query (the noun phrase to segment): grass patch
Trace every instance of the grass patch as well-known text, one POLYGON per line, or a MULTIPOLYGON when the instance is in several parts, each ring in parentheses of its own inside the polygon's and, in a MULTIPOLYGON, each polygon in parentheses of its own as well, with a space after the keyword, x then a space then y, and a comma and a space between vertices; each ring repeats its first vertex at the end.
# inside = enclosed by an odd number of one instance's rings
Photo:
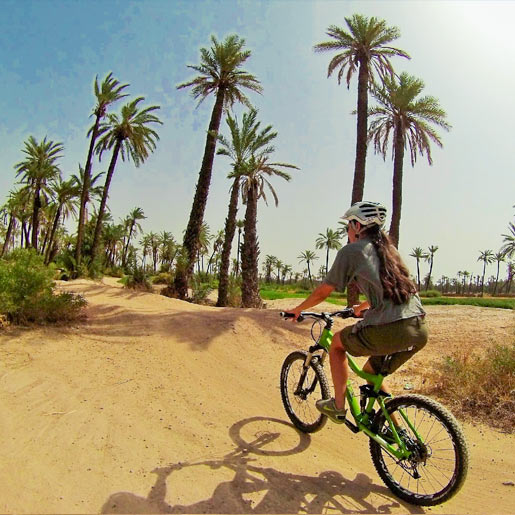
POLYGON ((515 429, 515 341, 510 344, 494 346, 487 350, 484 356, 476 356, 466 352, 459 353, 443 358, 442 366, 436 371, 436 376, 424 393, 433 394, 443 399, 459 416, 472 420, 479 420, 497 429, 501 429, 512 433, 515 429))
POLYGON ((423 305, 469 305, 481 307, 499 308, 506 309, 515 309, 515 298, 490 298, 486 297, 480 298, 473 297, 469 298, 463 297, 430 297, 421 299, 423 305))

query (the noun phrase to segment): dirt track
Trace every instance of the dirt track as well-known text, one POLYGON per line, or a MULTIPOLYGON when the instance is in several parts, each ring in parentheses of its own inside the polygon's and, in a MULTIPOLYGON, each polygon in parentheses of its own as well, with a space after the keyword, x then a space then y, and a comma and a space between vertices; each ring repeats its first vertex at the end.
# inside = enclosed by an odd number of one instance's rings
MULTIPOLYGON (((221 309, 198 306, 155 295, 122 290, 113 280, 106 284, 78 281, 64 285, 65 289, 84 293, 89 303, 86 322, 70 328, 14 329, 0 334, 0 402, 2 409, 0 464, 0 512, 37 513, 395 513, 513 513, 515 501, 515 483, 515 448, 513 436, 497 433, 480 426, 465 425, 471 456, 470 474, 462 491, 445 505, 426 510, 403 503, 393 496, 379 479, 370 460, 366 438, 330 424, 314 435, 299 435, 287 421, 280 399, 278 380, 282 360, 291 349, 305 346, 310 328, 280 321, 275 310, 292 306, 288 300, 269 303, 270 310, 221 309)), ((424 360, 437 359, 454 345, 472 348, 513 337, 513 311, 468 307, 433 307, 427 308, 431 338, 422 361, 418 356, 396 375, 394 383, 399 391, 410 376, 410 368, 424 366, 424 360)))

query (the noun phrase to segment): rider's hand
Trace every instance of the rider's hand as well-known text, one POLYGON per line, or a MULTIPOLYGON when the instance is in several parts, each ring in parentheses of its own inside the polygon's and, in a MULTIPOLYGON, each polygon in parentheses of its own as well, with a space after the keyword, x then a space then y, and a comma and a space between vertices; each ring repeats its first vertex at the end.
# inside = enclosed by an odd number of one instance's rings
POLYGON ((300 315, 302 310, 297 308, 294 308, 294 309, 286 311, 284 312, 294 314, 294 318, 293 316, 290 320, 293 322, 297 322, 297 320, 300 315))
POLYGON ((362 303, 361 304, 352 306, 352 308, 354 312, 354 316, 357 318, 362 318, 365 311, 370 308, 370 304, 366 301, 362 303))

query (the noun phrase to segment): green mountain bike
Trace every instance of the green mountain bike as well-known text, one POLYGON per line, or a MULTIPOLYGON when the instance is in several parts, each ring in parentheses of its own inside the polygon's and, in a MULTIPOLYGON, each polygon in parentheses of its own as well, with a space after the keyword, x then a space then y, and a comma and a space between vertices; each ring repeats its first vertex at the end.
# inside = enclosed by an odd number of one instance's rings
MULTIPOLYGON (((347 386, 346 395, 348 410, 353 420, 345 419, 344 424, 355 433, 361 432, 369 437, 371 457, 378 474, 389 489, 398 497, 412 504, 428 506, 439 504, 449 499, 459 491, 466 478, 468 467, 468 449, 462 429, 453 415, 439 403, 424 396, 412 394, 393 397, 381 389, 384 378, 382 374, 375 375, 364 372, 348 354, 349 367, 369 384, 361 385, 359 398, 355 395, 350 380, 347 386)), ((308 318, 314 319, 311 334, 315 343, 307 351, 295 351, 287 356, 282 366, 280 384, 282 398, 286 413, 296 428, 307 433, 317 432, 326 424, 327 417, 318 411, 315 404, 318 399, 327 399, 331 397, 330 387, 323 367, 333 336, 332 329, 334 317, 348 318, 355 314, 351 308, 331 313, 302 312, 298 321, 308 318)), ((292 318, 293 314, 281 312, 283 318, 292 318)))

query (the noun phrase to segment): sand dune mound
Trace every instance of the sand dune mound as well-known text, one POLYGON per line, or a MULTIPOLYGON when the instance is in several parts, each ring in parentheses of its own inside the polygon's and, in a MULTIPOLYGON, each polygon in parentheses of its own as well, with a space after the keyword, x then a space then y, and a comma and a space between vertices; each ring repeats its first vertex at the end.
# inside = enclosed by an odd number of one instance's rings
MULTIPOLYGON (((116 282, 76 281, 60 285, 64 289, 84 294, 88 301, 86 320, 71 327, 15 329, 0 334, 0 401, 2 408, 0 470, 0 511, 24 513, 298 513, 302 512, 423 513, 421 509, 400 503, 381 483, 371 464, 366 438, 331 424, 315 435, 300 435, 288 422, 280 400, 279 373, 283 359, 292 349, 306 347, 310 325, 294 325, 280 320, 276 311, 292 306, 291 301, 276 301, 266 310, 247 310, 199 306, 149 293, 136 293, 120 288, 116 282)), ((462 492, 445 506, 434 508, 432 512, 481 513, 490 505, 500 512, 512 510, 513 488, 502 484, 513 480, 514 451, 513 437, 466 425, 472 454, 470 475, 462 492)), ((509 333, 509 311, 434 307, 428 318, 435 340, 425 359, 437 357, 450 340, 474 345, 478 331, 466 338, 471 321, 494 320, 495 327, 489 338, 500 338, 509 333)), ((408 366, 397 378, 398 388, 409 374, 408 366)), ((414 360, 410 367, 424 366, 414 360)))

